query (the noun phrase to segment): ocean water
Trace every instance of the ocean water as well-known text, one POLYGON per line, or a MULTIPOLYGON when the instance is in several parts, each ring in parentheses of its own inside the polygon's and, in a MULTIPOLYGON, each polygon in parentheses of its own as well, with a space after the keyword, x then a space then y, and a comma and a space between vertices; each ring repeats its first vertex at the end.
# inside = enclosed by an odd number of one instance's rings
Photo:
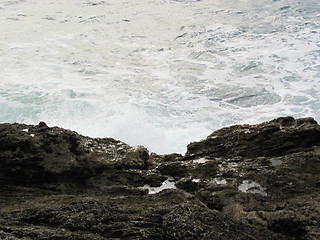
POLYGON ((313 117, 320 123, 320 4, 319 0, 140 0, 112 0, 96 1, 78 0, 58 1, 36 0, 0 0, 0 122, 21 122, 33 124, 44 121, 50 126, 64 127, 92 137, 113 137, 133 145, 144 145, 151 151, 159 153, 185 152, 187 143, 202 139, 218 128, 241 123, 256 123, 282 116, 313 117))

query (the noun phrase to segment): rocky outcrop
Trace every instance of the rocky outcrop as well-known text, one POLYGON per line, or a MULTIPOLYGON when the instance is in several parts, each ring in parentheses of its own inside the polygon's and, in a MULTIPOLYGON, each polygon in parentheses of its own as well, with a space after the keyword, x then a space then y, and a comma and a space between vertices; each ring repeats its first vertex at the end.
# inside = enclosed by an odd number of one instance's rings
POLYGON ((284 117, 273 120, 267 123, 263 123, 258 125, 237 125, 215 131, 204 140, 199 142, 189 143, 186 157, 194 158, 203 156, 210 157, 235 157, 237 156, 250 158, 255 157, 274 157, 292 153, 312 150, 313 146, 320 146, 320 133, 318 124, 313 118, 296 119, 289 117, 284 117))
POLYGON ((132 147, 120 141, 109 138, 89 138, 59 127, 49 128, 42 122, 38 125, 12 124, 0 124, 0 239, 320 239, 320 127, 312 118, 298 119, 286 117, 255 125, 237 125, 215 131, 204 140, 188 144, 187 153, 183 156, 179 154, 159 155, 152 153, 142 146, 132 147))
POLYGON ((241 125, 224 128, 214 132, 205 140, 188 144, 187 154, 178 161, 173 161, 162 166, 165 171, 172 173, 179 178, 176 183, 177 187, 191 193, 203 202, 211 209, 216 209, 241 222, 265 228, 296 239, 320 239, 320 222, 319 218, 320 208, 320 127, 312 118, 294 120, 291 116, 256 125, 241 125))
POLYGON ((286 239, 271 232, 243 224, 233 220, 227 216, 214 210, 209 209, 199 201, 185 197, 183 192, 175 190, 165 190, 158 194, 142 196, 131 196, 124 198, 112 198, 104 196, 86 195, 57 195, 38 197, 15 206, 5 208, 1 210, 0 229, 0 236, 13 237, 8 239, 128 239, 221 239, 263 239, 286 239))
POLYGON ((155 185, 159 185, 165 178, 161 175, 148 170, 148 164, 149 154, 147 149, 141 146, 134 148, 122 142, 110 138, 98 139, 94 139, 82 136, 72 131, 55 127, 50 129, 43 122, 36 126, 20 124, 4 124, 0 125, 0 132, 1 136, 0 141, 0 181, 4 181, 8 183, 19 183, 36 185, 52 188, 59 190, 68 189, 68 191, 91 191, 102 193, 124 194, 129 193, 143 194, 145 191, 139 190, 133 187, 142 186, 146 183, 155 185))

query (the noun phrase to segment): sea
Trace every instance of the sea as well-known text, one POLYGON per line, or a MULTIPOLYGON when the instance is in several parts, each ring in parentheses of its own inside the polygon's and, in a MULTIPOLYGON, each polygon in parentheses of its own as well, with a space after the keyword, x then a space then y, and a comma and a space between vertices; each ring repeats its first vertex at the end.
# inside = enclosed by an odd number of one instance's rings
POLYGON ((236 124, 254 124, 283 116, 312 117, 320 123, 320 0, 103 0, 0 0, 0 122, 36 124, 43 120, 49 126, 57 126, 73 130, 90 137, 113 137, 134 146, 144 145, 152 152, 161 154, 177 152, 185 154, 187 144, 202 139, 219 128, 236 124))

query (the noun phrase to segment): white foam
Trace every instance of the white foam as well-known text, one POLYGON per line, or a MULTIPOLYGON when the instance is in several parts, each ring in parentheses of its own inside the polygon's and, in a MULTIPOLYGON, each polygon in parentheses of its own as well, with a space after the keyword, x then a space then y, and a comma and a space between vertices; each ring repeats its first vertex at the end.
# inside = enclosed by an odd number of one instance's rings
POLYGON ((148 194, 155 194, 161 192, 162 190, 169 189, 176 189, 174 178, 171 176, 166 176, 167 178, 162 184, 160 187, 149 187, 151 186, 147 184, 142 187, 143 189, 147 189, 148 190, 148 194))
POLYGON ((86 1, 73 0, 49 3, 40 0, 11 2, 0 9, 0 20, 3 24, 0 37, 0 69, 1 73, 0 96, 0 122, 23 122, 35 124, 44 120, 49 126, 58 125, 94 137, 114 137, 133 145, 143 145, 158 153, 185 152, 188 142, 203 139, 214 130, 227 125, 242 123, 255 123, 286 115, 297 117, 313 116, 320 123, 320 70, 319 66, 320 38, 319 3, 315 0, 309 0, 301 2, 290 1, 285 4, 281 1, 172 1, 113 0, 96 5, 86 1))

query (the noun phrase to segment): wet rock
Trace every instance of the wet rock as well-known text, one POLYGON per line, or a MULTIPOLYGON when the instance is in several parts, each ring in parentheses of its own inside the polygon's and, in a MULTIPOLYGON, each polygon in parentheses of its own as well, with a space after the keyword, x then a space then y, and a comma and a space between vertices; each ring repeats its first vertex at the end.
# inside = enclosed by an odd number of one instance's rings
POLYGON ((186 156, 190 158, 199 158, 204 156, 209 157, 231 157, 235 156, 252 157, 266 156, 271 157, 279 156, 293 152, 306 151, 312 151, 312 146, 320 146, 320 130, 319 126, 315 120, 311 118, 298 119, 296 120, 291 117, 286 117, 282 118, 279 118, 272 121, 256 125, 237 125, 221 129, 214 132, 204 140, 199 142, 194 142, 189 144, 186 156))
POLYGON ((274 239, 280 236, 269 231, 265 231, 239 223, 218 212, 211 210, 196 200, 187 198, 180 190, 167 190, 158 194, 141 197, 133 196, 125 198, 111 198, 104 196, 97 196, 57 195, 49 197, 41 197, 27 201, 12 209, 7 207, 0 209, 0 236, 9 237, 13 236, 17 239, 56 239, 193 239, 207 236, 211 239, 253 239, 257 236, 261 239, 274 239))
POLYGON ((205 206, 198 204, 183 203, 177 206, 175 206, 171 212, 165 216, 165 220, 164 224, 172 239, 210 239, 214 240, 225 239, 243 240, 250 239, 286 239, 286 237, 275 234, 268 235, 268 233, 238 222, 232 220, 225 215, 218 212, 219 211, 208 210, 205 206), (250 234, 247 234, 249 228, 250 234))
MULTIPOLYGON (((188 146, 188 152, 185 157, 186 161, 203 158, 213 163, 214 167, 209 167, 201 173, 212 171, 216 173, 211 177, 194 174, 199 165, 191 167, 187 175, 177 183, 178 187, 195 195, 210 208, 218 210, 239 221, 268 229, 285 235, 294 239, 318 239, 320 235, 320 215, 320 196, 319 192, 320 170, 320 134, 319 125, 312 119, 295 119, 287 117, 256 125, 244 125, 234 126, 216 131, 203 141, 192 143, 188 146), (310 214, 310 209, 313 209, 313 214, 310 214)), ((203 168, 207 162, 200 164, 203 168)))
MULTIPOLYGON (((138 181, 130 181, 133 179, 140 179, 142 174, 139 170, 147 169, 149 154, 147 149, 141 146, 134 148, 124 143, 111 138, 97 139, 82 136, 72 131, 59 128, 48 128, 43 122, 36 126, 20 124, 0 124, 0 170, 0 181, 32 184, 36 183, 44 184, 54 182, 58 182, 63 185, 67 185, 66 183, 75 183, 74 187, 79 184, 85 186, 90 185, 91 179, 97 176, 104 179, 106 184, 138 185, 138 181)), ((140 185, 144 185, 141 180, 140 185)))
POLYGON ((238 125, 224 128, 214 132, 202 141, 190 143, 186 155, 174 154, 160 155, 151 153, 143 146, 133 147, 112 138, 91 138, 79 135, 75 132, 56 127, 52 128, 42 122, 37 125, 13 124, 0 124, 0 239, 7 239, 320 239, 320 127, 312 118, 297 119, 286 117, 255 125, 238 125))

